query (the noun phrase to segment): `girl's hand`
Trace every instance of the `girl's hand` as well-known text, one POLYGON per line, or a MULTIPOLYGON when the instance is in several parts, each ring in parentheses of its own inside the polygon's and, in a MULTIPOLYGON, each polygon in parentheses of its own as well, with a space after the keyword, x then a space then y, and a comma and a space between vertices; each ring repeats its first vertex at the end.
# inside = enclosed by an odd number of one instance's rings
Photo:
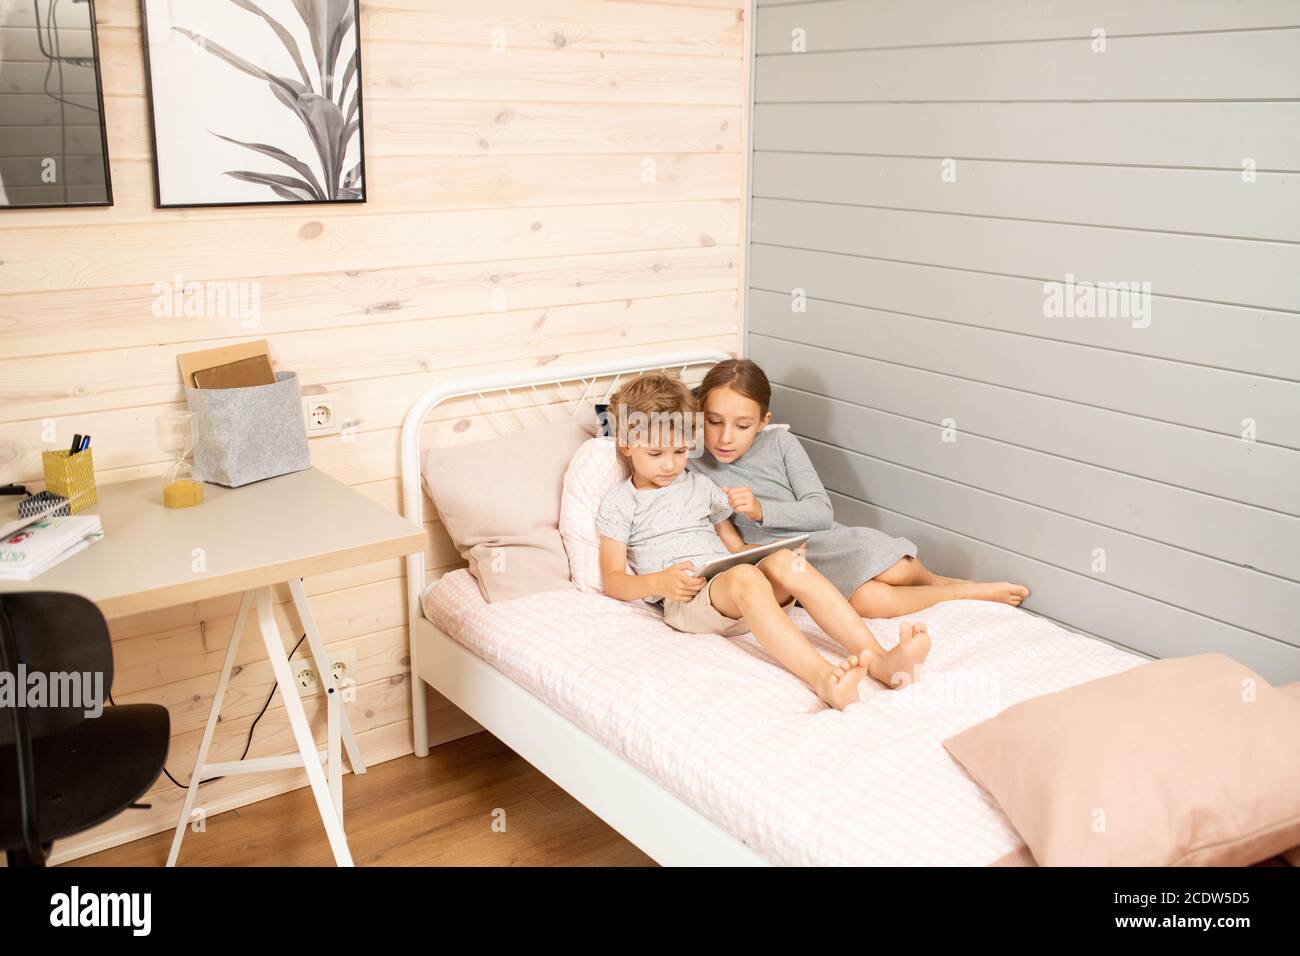
POLYGON ((762 504, 748 487, 722 488, 727 495, 730 505, 734 511, 745 516, 755 523, 761 523, 763 518, 762 504))
POLYGON ((676 601, 691 601, 706 583, 706 579, 694 576, 694 565, 690 562, 680 562, 672 566, 654 574, 653 595, 676 601))

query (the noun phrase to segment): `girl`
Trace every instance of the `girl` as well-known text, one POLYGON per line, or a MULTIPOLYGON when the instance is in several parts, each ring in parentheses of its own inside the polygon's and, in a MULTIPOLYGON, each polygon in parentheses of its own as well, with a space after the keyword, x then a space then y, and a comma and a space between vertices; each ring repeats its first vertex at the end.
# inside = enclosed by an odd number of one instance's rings
POLYGON ((626 383, 609 401, 626 480, 606 494, 597 516, 603 584, 606 595, 624 601, 643 599, 663 602, 665 623, 679 631, 734 636, 751 631, 768 654, 809 685, 826 704, 841 710, 858 700, 858 685, 867 674, 889 687, 903 687, 915 679, 931 645, 923 624, 900 624, 900 642, 887 652, 837 589, 797 553, 782 549, 755 564, 735 566, 707 580, 696 576, 695 569, 712 558, 748 549, 729 519, 732 511, 723 492, 711 481, 686 467, 689 452, 695 445, 695 401, 689 389, 676 378, 651 372, 626 383), (783 610, 796 599, 830 637, 851 653, 839 666, 827 661, 783 610))
POLYGON ((976 599, 1019 605, 1029 594, 1027 587, 1007 582, 986 583, 935 575, 919 561, 914 543, 866 527, 847 527, 834 522, 830 499, 798 439, 785 429, 769 429, 771 388, 763 369, 748 359, 730 359, 713 367, 695 391, 704 416, 704 453, 691 465, 723 488, 735 513, 735 524, 747 543, 761 544, 802 532, 814 532, 806 550, 808 561, 829 578, 862 617, 885 618, 913 613, 945 600, 976 599))

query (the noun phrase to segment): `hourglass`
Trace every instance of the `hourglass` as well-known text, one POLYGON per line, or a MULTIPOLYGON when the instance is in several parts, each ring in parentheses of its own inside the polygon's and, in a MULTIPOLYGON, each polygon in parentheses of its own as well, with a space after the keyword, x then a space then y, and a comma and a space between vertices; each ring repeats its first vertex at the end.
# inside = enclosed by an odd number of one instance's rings
POLYGON ((165 414, 156 418, 156 430, 158 442, 162 449, 174 456, 174 460, 163 476, 162 489, 164 506, 171 508, 183 508, 198 505, 204 500, 203 484, 196 476, 191 456, 194 448, 193 413, 178 411, 165 414))

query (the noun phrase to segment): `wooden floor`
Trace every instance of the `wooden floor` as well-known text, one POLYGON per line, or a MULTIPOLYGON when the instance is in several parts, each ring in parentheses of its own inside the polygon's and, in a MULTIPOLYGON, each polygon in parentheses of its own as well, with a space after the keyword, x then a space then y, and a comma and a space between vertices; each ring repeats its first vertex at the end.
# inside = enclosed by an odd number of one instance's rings
MULTIPOLYGON (((645 866, 654 862, 490 734, 480 733, 436 747, 425 760, 410 755, 375 766, 363 776, 344 775, 345 823, 355 864, 394 866, 645 866), (505 830, 494 828, 494 819, 504 818, 505 830)), ((205 832, 187 833, 179 861, 181 866, 332 866, 332 858, 310 789, 304 788, 210 818, 205 832)), ((168 831, 70 862, 67 866, 162 866, 174 834, 168 831)))

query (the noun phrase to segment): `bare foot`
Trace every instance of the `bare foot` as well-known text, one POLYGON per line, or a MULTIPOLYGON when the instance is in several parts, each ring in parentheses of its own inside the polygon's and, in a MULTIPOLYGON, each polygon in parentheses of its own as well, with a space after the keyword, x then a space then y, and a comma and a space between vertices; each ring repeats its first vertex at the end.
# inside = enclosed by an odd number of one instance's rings
POLYGON ((928 655, 931 645, 931 640, 924 623, 918 622, 914 625, 907 622, 900 622, 899 629, 900 639, 898 644, 883 655, 875 655, 869 666, 871 676, 888 687, 896 689, 906 686, 920 677, 920 666, 928 655))
POLYGON ((1009 582, 970 582, 969 587, 963 589, 968 599, 993 601, 1018 606, 1029 596, 1029 588, 1009 582))
POLYGON ((851 655, 825 676, 816 691, 821 699, 831 707, 842 710, 851 704, 859 702, 858 686, 863 678, 867 676, 866 668, 856 655, 851 655))

